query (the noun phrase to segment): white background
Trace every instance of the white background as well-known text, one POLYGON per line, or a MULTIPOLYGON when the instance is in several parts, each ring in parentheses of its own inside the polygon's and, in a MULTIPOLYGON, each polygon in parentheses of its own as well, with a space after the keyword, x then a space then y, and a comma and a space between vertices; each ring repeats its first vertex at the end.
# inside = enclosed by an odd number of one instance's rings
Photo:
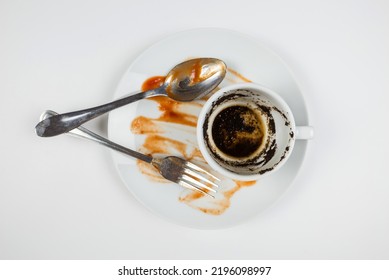
MULTIPOLYGON (((389 185, 388 150, 389 58, 389 2, 384 0, 348 1, 341 0, 321 1, 211 1, 207 0, 187 1, 170 0, 160 1, 90 1, 0 0, 0 111, 2 123, 0 153, 0 259, 322 259, 389 259, 389 185), (304 165, 299 175, 285 195, 269 209, 246 223, 229 229, 208 231, 185 228, 160 219, 143 207, 127 190, 120 180, 112 164, 110 153, 106 148, 68 137, 41 139, 34 134, 34 127, 42 111, 48 108, 64 112, 109 101, 122 75, 132 61, 147 47, 172 33, 197 27, 222 27, 242 32, 269 46, 285 60, 294 73, 308 104, 311 124, 315 127, 315 139, 311 142, 304 165)), ((106 117, 92 122, 91 127, 104 135, 106 131, 106 117)))

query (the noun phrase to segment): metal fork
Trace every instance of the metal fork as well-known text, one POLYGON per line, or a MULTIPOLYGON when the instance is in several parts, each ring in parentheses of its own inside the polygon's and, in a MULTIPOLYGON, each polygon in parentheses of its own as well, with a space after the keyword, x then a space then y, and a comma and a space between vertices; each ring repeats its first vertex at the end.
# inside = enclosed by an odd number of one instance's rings
MULTIPOLYGON (((82 126, 80 126, 68 132, 69 134, 93 141, 120 152, 151 164, 156 168, 163 177, 186 188, 200 192, 209 196, 214 197, 212 193, 216 193, 215 188, 218 188, 217 182, 221 180, 210 173, 196 165, 176 156, 169 156, 162 158, 154 158, 135 151, 115 143, 89 130, 82 126)), ((52 116, 57 115, 57 113, 48 109, 47 111, 43 112, 40 118, 41 121, 52 116)))

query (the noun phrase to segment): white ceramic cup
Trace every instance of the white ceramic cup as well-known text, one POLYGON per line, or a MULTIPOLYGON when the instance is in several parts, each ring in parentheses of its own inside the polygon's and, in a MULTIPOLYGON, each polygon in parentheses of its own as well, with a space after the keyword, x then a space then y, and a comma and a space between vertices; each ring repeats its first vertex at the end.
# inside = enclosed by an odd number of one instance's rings
POLYGON ((229 86, 221 89, 211 96, 204 105, 199 115, 197 126, 197 139, 200 150, 207 163, 217 172, 232 179, 244 181, 256 180, 277 170, 287 161, 293 149, 296 139, 311 139, 313 135, 313 128, 309 126, 296 126, 292 112, 286 102, 276 93, 270 89, 258 84, 250 83, 242 83, 229 86))

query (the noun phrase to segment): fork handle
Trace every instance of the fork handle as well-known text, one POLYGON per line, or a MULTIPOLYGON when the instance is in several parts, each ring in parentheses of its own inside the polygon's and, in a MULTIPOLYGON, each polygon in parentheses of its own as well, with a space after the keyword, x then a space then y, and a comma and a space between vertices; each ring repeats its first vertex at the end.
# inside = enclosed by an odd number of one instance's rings
POLYGON ((143 161, 149 163, 153 162, 153 158, 144 154, 138 152, 120 145, 105 138, 89 130, 82 126, 79 126, 79 127, 72 130, 68 132, 69 134, 93 141, 112 149, 143 161))
MULTIPOLYGON (((80 127, 75 128, 68 132, 71 135, 89 140, 93 141, 112 149, 120 152, 148 163, 152 163, 153 159, 152 157, 143 154, 133 150, 127 148, 111 141, 91 131, 82 126, 78 126, 80 127)), ((41 114, 41 120, 44 120, 53 116, 59 115, 55 111, 48 110, 41 114)))

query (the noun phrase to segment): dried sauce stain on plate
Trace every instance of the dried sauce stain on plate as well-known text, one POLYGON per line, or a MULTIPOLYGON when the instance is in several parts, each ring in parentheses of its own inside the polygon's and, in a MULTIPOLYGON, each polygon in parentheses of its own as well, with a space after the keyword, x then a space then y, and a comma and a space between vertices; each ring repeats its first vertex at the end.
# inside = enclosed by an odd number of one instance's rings
POLYGON ((142 91, 145 91, 158 88, 162 86, 164 83, 166 76, 153 76, 144 81, 141 88, 142 91))
POLYGON ((192 115, 185 112, 185 107, 189 104, 192 106, 196 106, 201 108, 201 105, 195 102, 187 102, 183 103, 178 101, 172 100, 171 98, 163 96, 155 96, 148 99, 158 103, 159 109, 162 113, 158 120, 167 122, 185 125, 193 127, 196 127, 197 123, 197 116, 192 115))
POLYGON ((184 158, 188 160, 192 160, 196 158, 201 160, 202 156, 199 149, 194 147, 189 147, 189 145, 180 141, 161 136, 156 134, 157 135, 149 135, 144 142, 141 148, 147 151, 151 151, 150 154, 181 154, 184 158))
POLYGON ((228 68, 227 71, 227 75, 226 79, 230 81, 232 83, 238 83, 245 82, 249 83, 252 82, 251 80, 245 77, 238 72, 230 68, 228 68), (231 75, 228 75, 229 74, 231 75))
POLYGON ((247 187, 255 185, 257 181, 233 181, 233 185, 227 186, 223 185, 224 189, 220 191, 221 192, 216 195, 215 199, 211 199, 203 194, 198 192, 189 192, 179 197, 179 200, 193 208, 198 210, 206 214, 215 215, 221 215, 230 207, 231 203, 231 199, 235 193, 244 187, 247 187))
MULTIPOLYGON (((183 141, 172 136, 167 135, 169 132, 167 128, 172 128, 171 125, 178 125, 172 129, 184 129, 195 135, 198 115, 204 103, 212 93, 202 99, 189 102, 179 102, 164 96, 158 96, 147 99, 157 103, 160 114, 158 118, 152 118, 144 116, 138 116, 132 121, 130 129, 132 133, 146 136, 143 144, 139 147, 139 151, 146 154, 159 156, 174 155, 178 155, 196 164, 201 165, 206 169, 210 169, 201 154, 196 142, 183 141)), ((219 189, 215 199, 209 197, 197 192, 185 189, 178 199, 189 206, 206 214, 215 215, 221 215, 230 207, 232 198, 236 192, 245 187, 255 185, 256 181, 247 182, 224 179, 223 186, 219 189)), ((153 181, 171 183, 160 176, 157 170, 151 165, 138 160, 137 165, 141 173, 153 181)), ((142 91, 148 90, 160 87, 165 82, 165 76, 155 76, 147 79, 142 85, 142 91)), ((227 79, 230 83, 245 82, 251 81, 234 70, 229 68, 227 73, 229 77, 227 79)))
POLYGON ((136 134, 156 133, 161 133, 163 132, 163 128, 162 128, 152 120, 149 118, 142 116, 140 116, 135 119, 134 120, 131 125, 131 131, 136 134))

